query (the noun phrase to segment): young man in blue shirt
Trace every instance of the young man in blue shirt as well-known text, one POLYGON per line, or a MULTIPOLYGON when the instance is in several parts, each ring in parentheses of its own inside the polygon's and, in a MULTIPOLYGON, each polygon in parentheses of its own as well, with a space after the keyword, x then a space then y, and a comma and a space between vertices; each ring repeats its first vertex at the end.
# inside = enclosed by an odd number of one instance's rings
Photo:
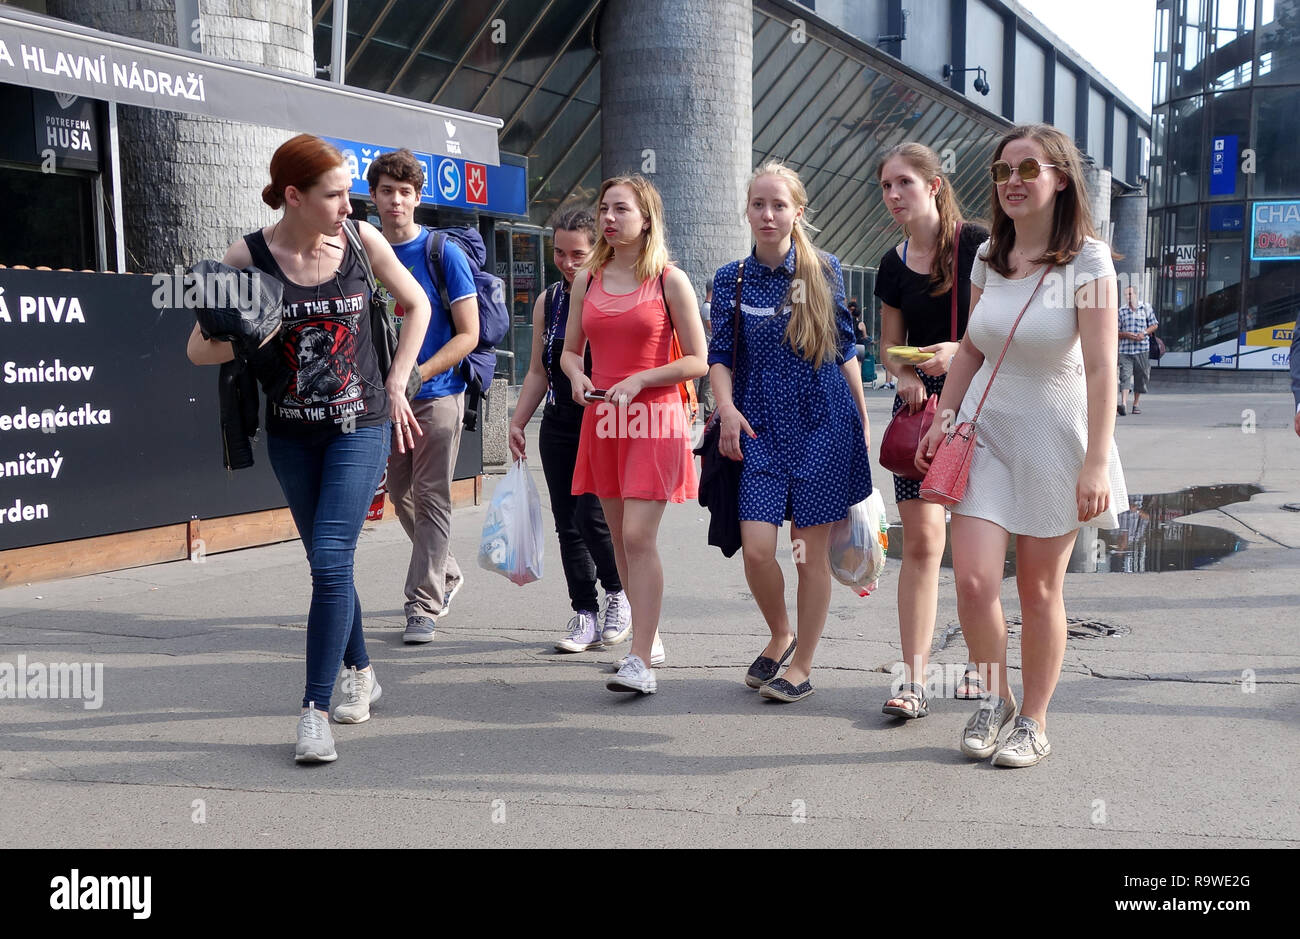
POLYGON ((418 358, 423 385, 411 404, 422 434, 406 453, 392 452, 388 466, 388 490, 401 524, 411 539, 413 548, 405 585, 406 628, 402 638, 408 645, 432 641, 436 618, 446 613, 451 599, 463 581, 462 571, 450 551, 451 485, 462 429, 465 382, 458 373, 459 364, 478 345, 479 319, 475 285, 467 257, 451 239, 447 239, 442 254, 442 274, 452 309, 445 309, 427 266, 432 232, 414 222, 413 215, 424 181, 423 169, 410 151, 403 149, 377 157, 367 170, 367 180, 380 218, 382 230, 401 263, 411 272, 429 297, 433 311, 418 358))

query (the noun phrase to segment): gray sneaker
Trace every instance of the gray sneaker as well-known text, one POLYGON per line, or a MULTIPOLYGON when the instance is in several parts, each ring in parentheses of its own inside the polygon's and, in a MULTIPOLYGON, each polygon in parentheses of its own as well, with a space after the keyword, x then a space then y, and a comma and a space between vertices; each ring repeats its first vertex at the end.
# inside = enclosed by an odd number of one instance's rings
POLYGON ((301 716, 297 730, 297 742, 295 752, 295 760, 299 762, 330 762, 337 759, 337 754, 326 716, 314 708, 314 702, 310 702, 307 711, 301 716))
POLYGON ((370 720, 370 707, 379 700, 382 694, 382 689, 372 668, 368 671, 351 668, 345 670, 342 685, 345 700, 334 707, 332 714, 334 721, 341 723, 360 723, 370 720))
POLYGON ((634 691, 649 695, 657 692, 657 683, 653 670, 649 669, 638 656, 629 654, 620 670, 606 682, 606 686, 609 690, 621 692, 634 691))
POLYGON ((632 631, 630 608, 624 591, 614 591, 606 594, 606 605, 601 618, 601 638, 605 646, 612 646, 623 642, 630 638, 632 631))
POLYGON ((435 633, 435 620, 427 616, 408 616, 406 627, 402 637, 405 644, 421 644, 433 641, 435 633))
POLYGON ((979 759, 986 759, 991 756, 997 747, 997 740, 1002 728, 1014 719, 1018 706, 1013 698, 995 698, 990 696, 982 701, 965 726, 960 745, 961 752, 966 756, 979 759))
POLYGON ((1051 747, 1045 734, 1034 719, 1019 715, 1015 720, 1012 730, 1001 747, 992 758, 992 765, 1007 767, 1024 767, 1033 765, 1051 753, 1051 747))

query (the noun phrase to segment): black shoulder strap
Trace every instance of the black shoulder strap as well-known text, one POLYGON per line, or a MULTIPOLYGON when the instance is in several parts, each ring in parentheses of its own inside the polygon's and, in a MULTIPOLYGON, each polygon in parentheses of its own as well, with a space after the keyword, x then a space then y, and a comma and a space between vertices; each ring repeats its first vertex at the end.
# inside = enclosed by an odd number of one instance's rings
POLYGON ((373 294, 376 287, 376 282, 367 253, 362 242, 354 221, 350 219, 344 219, 343 226, 346 237, 352 250, 362 265, 368 287, 373 294))
POLYGON ((244 236, 244 240, 249 250, 253 266, 270 274, 282 274, 270 251, 267 243, 260 229, 244 236))
POLYGON ((558 324, 556 320, 556 306, 560 293, 563 289, 563 281, 557 281, 548 288, 546 294, 546 304, 545 309, 546 317, 544 328, 547 334, 552 334, 558 324))
POLYGON ((444 309, 450 315, 451 303, 445 281, 443 266, 443 254, 447 237, 445 232, 433 230, 430 240, 430 272, 444 309))

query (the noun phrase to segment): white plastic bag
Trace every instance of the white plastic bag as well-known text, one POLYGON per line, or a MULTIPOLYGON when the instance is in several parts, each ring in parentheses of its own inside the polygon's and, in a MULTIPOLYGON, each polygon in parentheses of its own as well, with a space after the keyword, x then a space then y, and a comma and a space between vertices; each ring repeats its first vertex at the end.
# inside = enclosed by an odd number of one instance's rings
POLYGON ((883 499, 878 490, 874 490, 868 498, 853 506, 845 519, 833 523, 829 535, 829 556, 832 573, 836 580, 854 589, 861 596, 867 596, 876 589, 879 576, 884 572, 888 541, 888 524, 883 499))
POLYGON ((523 585, 542 578, 544 539, 540 499, 525 460, 517 460, 496 489, 487 510, 481 536, 478 561, 480 567, 503 575, 516 584, 523 585))

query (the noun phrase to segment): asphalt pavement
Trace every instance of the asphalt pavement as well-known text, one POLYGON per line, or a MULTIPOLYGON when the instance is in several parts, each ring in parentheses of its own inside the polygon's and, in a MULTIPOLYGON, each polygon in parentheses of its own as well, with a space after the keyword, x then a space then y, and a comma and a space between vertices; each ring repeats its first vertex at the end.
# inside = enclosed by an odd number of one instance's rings
MULTIPOLYGON (((659 538, 666 579, 662 631, 667 652, 656 696, 616 695, 603 687, 612 662, 629 647, 568 656, 554 651, 570 613, 552 532, 542 581, 521 588, 474 565, 485 505, 455 511, 451 534, 468 581, 429 646, 403 646, 401 592, 409 545, 399 525, 384 522, 363 531, 355 566, 370 651, 384 693, 369 723, 333 727, 340 757, 333 764, 302 766, 292 760, 311 582, 300 543, 292 542, 150 567, 0 590, 0 662, 102 664, 101 701, 0 698, 0 842, 80 847, 415 846, 1296 847, 1300 817, 1290 780, 1297 767, 1300 707, 1300 514, 1280 507, 1300 500, 1300 450, 1289 396, 1158 386, 1137 415, 1118 419, 1117 438, 1131 494, 1153 494, 1219 484, 1253 484, 1264 490, 1251 499, 1183 518, 1222 531, 1235 550, 1203 567, 1160 573, 1067 574, 1067 615, 1080 621, 1049 715, 1050 757, 1032 769, 1004 770, 963 758, 956 742, 973 702, 936 698, 929 717, 901 723, 881 715, 898 653, 895 561, 867 599, 836 585, 808 700, 788 706, 762 700, 741 681, 767 635, 736 558, 706 546, 707 514, 695 504, 668 507, 659 538)), ((965 662, 950 569, 941 576, 936 663, 955 668, 965 662)), ((892 393, 868 391, 875 442, 884 430, 892 393)), ((1019 615, 1014 578, 1002 590, 1008 617, 1019 615)), ((1018 685, 1019 637, 1012 635, 1010 658, 1018 685)), ((890 478, 877 469, 879 483, 893 512, 890 478)), ((783 561, 791 604, 795 582, 788 556, 783 561)), ((540 464, 530 462, 545 503, 540 464)))

